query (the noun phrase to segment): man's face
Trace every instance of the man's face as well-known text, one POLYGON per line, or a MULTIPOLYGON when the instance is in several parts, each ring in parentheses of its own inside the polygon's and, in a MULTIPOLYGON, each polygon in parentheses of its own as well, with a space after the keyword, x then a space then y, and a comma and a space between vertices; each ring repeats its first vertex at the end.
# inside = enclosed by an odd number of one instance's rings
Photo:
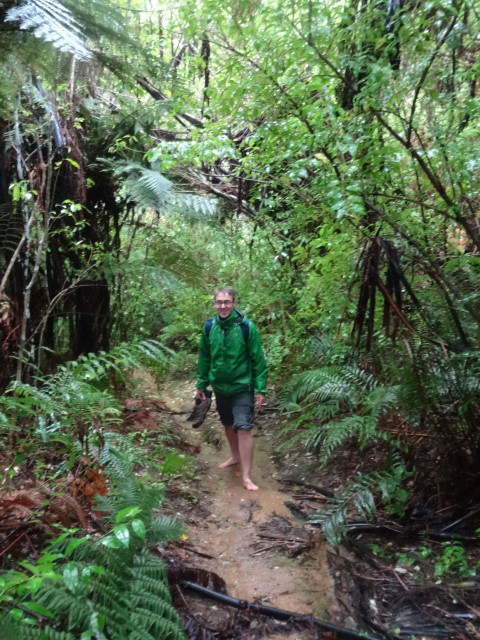
POLYGON ((214 303, 218 314, 221 319, 226 319, 232 312, 235 302, 229 294, 223 293, 218 293, 215 299, 214 303))

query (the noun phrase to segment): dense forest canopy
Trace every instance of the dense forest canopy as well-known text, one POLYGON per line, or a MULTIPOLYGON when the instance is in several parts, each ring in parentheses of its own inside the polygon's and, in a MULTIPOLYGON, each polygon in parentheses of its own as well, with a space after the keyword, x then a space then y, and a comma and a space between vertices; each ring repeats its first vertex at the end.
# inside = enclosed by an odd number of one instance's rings
MULTIPOLYGON (((376 506, 372 496, 381 493, 391 513, 404 514, 412 495, 440 495, 468 506, 477 501, 480 466, 480 286, 480 114, 478 97, 480 5, 476 0, 353 0, 330 2, 263 0, 153 2, 93 0, 25 0, 0 6, 0 408, 0 436, 13 453, 39 411, 50 417, 64 411, 74 435, 86 405, 67 408, 70 393, 62 383, 87 385, 96 411, 113 416, 123 368, 139 366, 145 356, 159 380, 167 374, 193 376, 199 331, 211 311, 212 289, 227 283, 237 289, 241 306, 260 327, 270 369, 273 397, 295 417, 283 434, 285 447, 305 446, 321 467, 351 445, 376 449, 379 468, 347 488, 360 516, 370 517, 376 506)), ((317 518, 330 540, 338 543, 345 532, 346 510, 335 505, 317 518)), ((81 435, 97 433, 98 419, 82 421, 81 435)))

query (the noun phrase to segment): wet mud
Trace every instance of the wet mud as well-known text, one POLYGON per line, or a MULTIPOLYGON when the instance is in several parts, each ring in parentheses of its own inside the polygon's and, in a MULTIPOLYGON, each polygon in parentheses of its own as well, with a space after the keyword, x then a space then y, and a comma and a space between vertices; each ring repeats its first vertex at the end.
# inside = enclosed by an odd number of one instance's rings
MULTIPOLYGON (((205 422, 199 429, 193 429, 183 416, 174 416, 175 424, 183 430, 186 439, 197 446, 198 483, 195 488, 198 496, 198 506, 186 521, 188 549, 196 549, 193 555, 196 566, 219 575, 224 581, 230 596, 328 620, 336 609, 333 581, 328 568, 327 546, 322 535, 317 531, 311 531, 312 543, 308 551, 293 559, 275 550, 255 553, 259 527, 274 515, 280 516, 292 522, 292 526, 300 526, 285 505, 291 495, 282 488, 274 461, 266 423, 268 415, 258 417, 254 431, 254 458, 251 478, 260 486, 258 491, 246 491, 243 487, 238 466, 219 469, 218 464, 229 458, 229 450, 214 405, 205 422)), ((161 394, 162 401, 174 411, 187 410, 192 403, 192 387, 188 383, 168 389, 161 394)), ((272 638, 308 638, 307 634, 296 632, 292 635, 267 635, 272 638)))

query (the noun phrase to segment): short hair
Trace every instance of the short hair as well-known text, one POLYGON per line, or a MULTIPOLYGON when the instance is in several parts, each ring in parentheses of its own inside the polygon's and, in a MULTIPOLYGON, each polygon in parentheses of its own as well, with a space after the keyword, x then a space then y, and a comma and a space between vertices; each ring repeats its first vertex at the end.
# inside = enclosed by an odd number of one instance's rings
POLYGON ((229 287, 224 287, 217 289, 214 294, 214 300, 215 300, 218 294, 223 293, 231 296, 233 301, 237 300, 236 299, 236 294, 233 288, 229 287))

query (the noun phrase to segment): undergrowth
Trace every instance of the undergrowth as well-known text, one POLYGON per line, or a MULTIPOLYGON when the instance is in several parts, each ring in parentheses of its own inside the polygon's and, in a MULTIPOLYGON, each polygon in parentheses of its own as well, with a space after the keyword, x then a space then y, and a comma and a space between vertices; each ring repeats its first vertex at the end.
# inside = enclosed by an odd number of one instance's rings
MULTIPOLYGON (((162 515, 159 510, 164 499, 164 485, 137 477, 135 471, 142 454, 131 438, 111 430, 120 420, 120 403, 113 391, 125 376, 126 370, 139 367, 144 359, 155 360, 164 357, 165 349, 155 341, 143 341, 130 345, 122 345, 110 353, 91 354, 61 367, 53 376, 36 379, 36 385, 14 385, 0 400, 0 419, 4 425, 6 458, 14 452, 7 449, 14 442, 24 450, 23 457, 14 459, 19 465, 33 453, 38 464, 39 455, 55 456, 56 464, 43 481, 34 480, 34 489, 52 497, 46 503, 61 500, 74 506, 83 522, 82 529, 61 528, 44 517, 46 507, 40 501, 36 510, 23 507, 27 525, 36 522, 49 541, 38 559, 16 560, 11 556, 8 570, 0 575, 0 594, 1 638, 50 639, 174 640, 183 638, 180 619, 171 602, 164 562, 152 551, 152 545, 165 543, 182 535, 182 526, 177 519, 162 515), (68 490, 68 484, 79 482, 80 476, 74 476, 67 485, 61 478, 80 462, 107 479, 108 493, 95 496, 94 504, 97 515, 89 517, 90 524, 87 529, 85 508, 68 490), (59 489, 46 489, 53 484, 60 483, 59 489)), ((20 469, 12 463, 2 485, 13 489, 6 493, 8 507, 28 499, 28 490, 15 490, 15 475, 20 469)), ((15 540, 19 530, 13 530, 6 540, 6 545, 15 540)), ((56 516, 51 505, 48 514, 56 516)))
POLYGON ((416 470, 415 479, 427 486, 433 480, 427 475, 443 461, 441 485, 447 490, 470 496, 468 488, 473 478, 480 449, 480 414, 476 400, 480 386, 480 368, 477 354, 473 351, 450 355, 418 335, 394 351, 386 341, 381 341, 369 359, 359 356, 353 349, 341 344, 337 345, 325 336, 312 339, 306 352, 311 364, 310 368, 290 378, 281 397, 282 408, 291 413, 292 418, 281 433, 283 448, 301 444, 312 454, 320 469, 334 462, 340 453, 356 446, 361 453, 369 445, 382 452, 383 469, 368 473, 360 473, 345 484, 343 490, 310 520, 321 525, 329 541, 336 546, 346 534, 348 520, 356 517, 367 521, 373 517, 380 502, 389 513, 401 516, 405 509, 407 497, 406 482, 416 470), (459 483, 458 470, 460 463, 464 471, 459 483), (423 439, 421 450, 413 445, 423 439), (420 455, 424 463, 417 465, 420 455))

